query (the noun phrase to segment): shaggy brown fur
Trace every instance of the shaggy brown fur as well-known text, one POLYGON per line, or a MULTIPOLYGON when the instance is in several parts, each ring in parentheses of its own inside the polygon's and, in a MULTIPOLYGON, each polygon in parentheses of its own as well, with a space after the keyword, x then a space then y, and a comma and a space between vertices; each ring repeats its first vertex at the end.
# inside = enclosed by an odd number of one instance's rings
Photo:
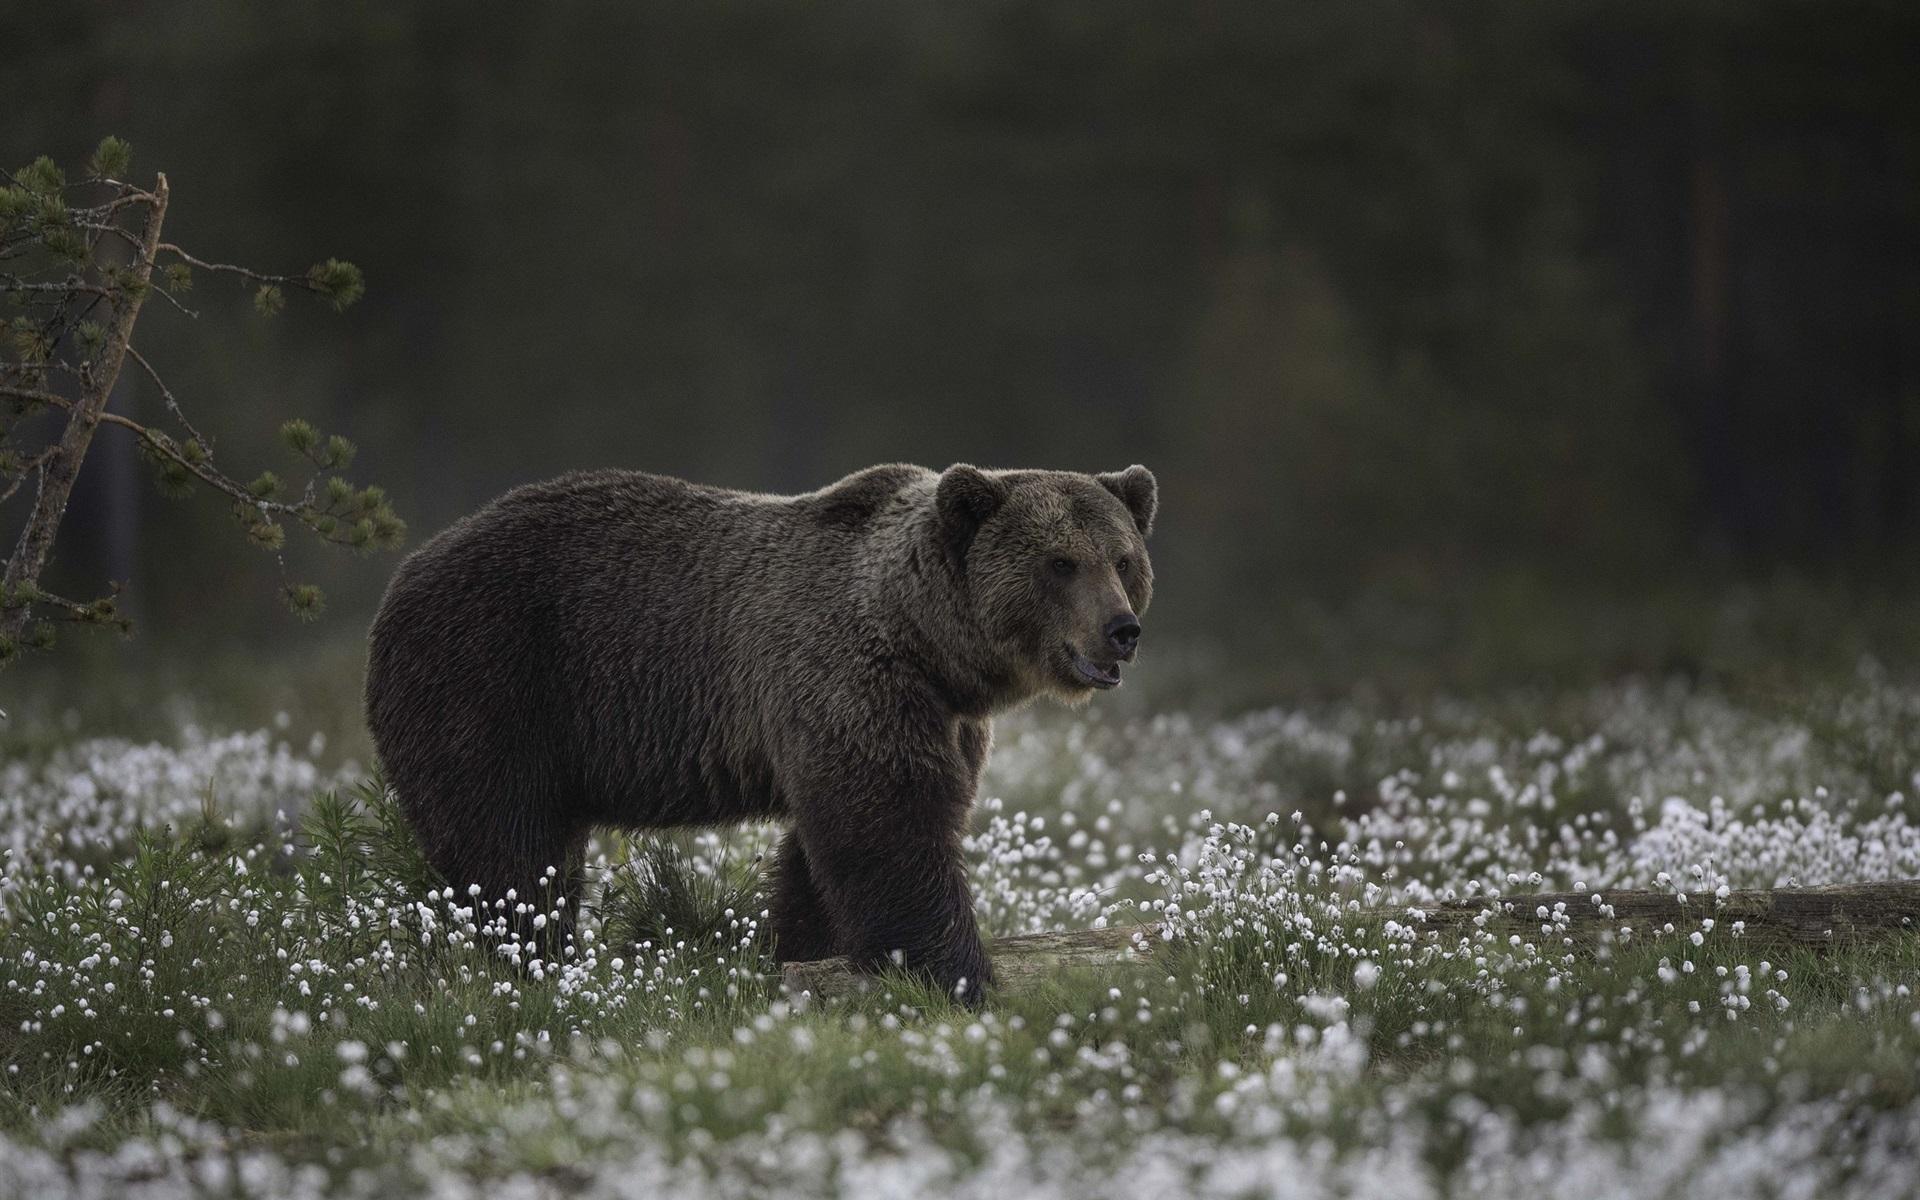
POLYGON ((892 959, 973 1001, 990 978, 959 849, 995 712, 1045 693, 1074 702, 1119 681, 1152 591, 1145 540, 1156 514, 1156 481, 1143 466, 1105 475, 882 465, 793 498, 746 494, 623 470, 578 474, 515 490, 433 538, 399 568, 373 626, 365 702, 380 757, 433 862, 449 882, 545 907, 569 886, 591 827, 659 829, 782 817, 792 823, 773 868, 777 954, 788 961, 845 953, 871 968, 892 959))

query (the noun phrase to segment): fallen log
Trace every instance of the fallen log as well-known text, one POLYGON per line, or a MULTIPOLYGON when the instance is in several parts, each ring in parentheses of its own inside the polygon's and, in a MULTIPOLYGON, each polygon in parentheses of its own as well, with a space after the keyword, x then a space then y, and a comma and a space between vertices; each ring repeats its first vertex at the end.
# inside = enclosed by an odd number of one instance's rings
MULTIPOLYGON (((1736 937, 1760 953, 1792 948, 1821 950, 1902 936, 1920 936, 1920 879, 1800 888, 1737 890, 1728 892, 1612 891, 1519 894, 1418 906, 1344 908, 1315 918, 1318 928, 1334 922, 1353 930, 1393 921, 1425 938, 1450 940, 1482 931, 1503 941, 1515 937, 1543 948, 1556 942, 1584 948, 1649 937, 1687 936, 1711 919, 1713 933, 1736 937)), ((1164 939, 1159 925, 1143 924, 1068 932, 1021 935, 998 939, 989 946, 1001 990, 1018 990, 1068 969, 1149 962, 1164 939)), ((864 979, 845 957, 784 964, 781 983, 789 993, 829 996, 854 990, 864 979)))

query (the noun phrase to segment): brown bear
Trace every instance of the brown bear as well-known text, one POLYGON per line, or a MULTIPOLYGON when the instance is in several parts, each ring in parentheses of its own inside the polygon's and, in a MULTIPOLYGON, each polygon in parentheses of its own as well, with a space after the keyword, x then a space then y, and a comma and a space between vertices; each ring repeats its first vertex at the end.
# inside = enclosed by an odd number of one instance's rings
POLYGON ((787 962, 844 953, 869 970, 893 961, 974 1003, 992 977, 972 908, 960 846, 996 712, 1043 694, 1074 702, 1119 684, 1121 665, 1134 659, 1153 579, 1145 542, 1156 516, 1157 482, 1144 466, 1108 474, 881 465, 802 496, 753 495, 628 470, 581 473, 513 490, 433 538, 399 567, 372 627, 366 691, 368 722, 384 768, 431 861, 449 883, 548 907, 576 874, 589 830, 600 825, 657 830, 775 818, 790 822, 772 869, 775 954, 787 962))

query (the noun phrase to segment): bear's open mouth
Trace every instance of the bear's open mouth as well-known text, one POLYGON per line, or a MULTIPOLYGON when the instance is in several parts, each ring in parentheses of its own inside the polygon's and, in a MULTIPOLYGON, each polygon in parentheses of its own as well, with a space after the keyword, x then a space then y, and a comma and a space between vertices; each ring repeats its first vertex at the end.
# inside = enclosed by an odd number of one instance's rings
POLYGON ((1103 667, 1094 663, 1069 645, 1068 648, 1074 670, 1085 682, 1094 687, 1105 689, 1119 686, 1122 681, 1118 664, 1103 667))

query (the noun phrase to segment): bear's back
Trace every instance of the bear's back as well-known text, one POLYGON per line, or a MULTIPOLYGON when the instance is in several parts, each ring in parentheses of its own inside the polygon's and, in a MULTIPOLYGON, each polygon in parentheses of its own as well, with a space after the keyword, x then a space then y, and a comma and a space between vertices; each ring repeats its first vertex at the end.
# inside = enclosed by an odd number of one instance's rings
POLYGON ((427 542, 398 571, 374 626, 367 687, 370 725, 381 748, 448 739, 507 738, 571 776, 568 790, 599 798, 652 794, 664 820, 702 794, 737 812, 769 803, 763 765, 778 712, 821 700, 861 648, 860 578, 919 499, 914 483, 935 478, 922 468, 878 466, 816 492, 790 497, 737 492, 629 470, 580 473, 513 490, 427 542))

